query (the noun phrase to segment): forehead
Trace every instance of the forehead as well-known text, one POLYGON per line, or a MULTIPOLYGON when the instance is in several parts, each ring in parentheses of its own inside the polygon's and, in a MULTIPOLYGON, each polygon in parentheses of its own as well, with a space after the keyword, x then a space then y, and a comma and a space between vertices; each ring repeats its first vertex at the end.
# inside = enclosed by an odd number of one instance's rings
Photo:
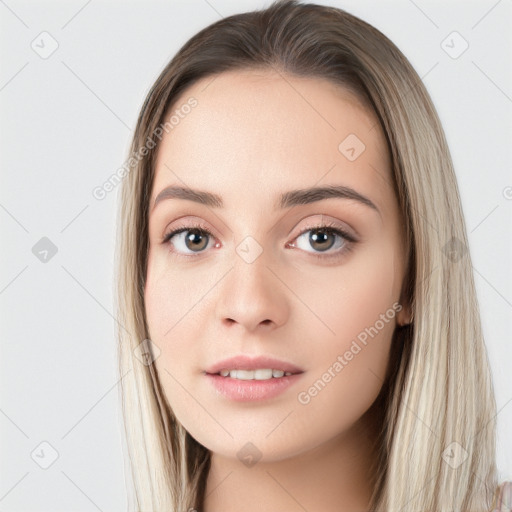
POLYGON ((375 180, 389 184, 389 161, 384 136, 373 112, 363 106, 353 93, 325 79, 295 76, 264 70, 238 70, 207 77, 185 89, 175 101, 166 118, 180 119, 164 136, 159 146, 156 164, 152 198, 166 185, 178 183, 187 186, 207 189, 225 196, 229 190, 254 194, 268 192, 270 188, 283 189, 313 186, 323 180, 366 188, 375 187, 375 180), (180 110, 192 97, 198 102, 194 108, 180 110))

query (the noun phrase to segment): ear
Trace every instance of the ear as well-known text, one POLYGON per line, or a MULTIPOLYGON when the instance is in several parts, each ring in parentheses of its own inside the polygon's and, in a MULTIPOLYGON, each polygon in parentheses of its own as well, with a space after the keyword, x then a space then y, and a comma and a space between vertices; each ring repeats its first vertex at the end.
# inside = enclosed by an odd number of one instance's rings
POLYGON ((404 299, 404 295, 403 292, 400 298, 399 303, 403 308, 398 312, 396 317, 397 319, 397 325, 401 327, 404 326, 409 325, 413 322, 414 316, 414 311, 412 305, 409 300, 404 299))

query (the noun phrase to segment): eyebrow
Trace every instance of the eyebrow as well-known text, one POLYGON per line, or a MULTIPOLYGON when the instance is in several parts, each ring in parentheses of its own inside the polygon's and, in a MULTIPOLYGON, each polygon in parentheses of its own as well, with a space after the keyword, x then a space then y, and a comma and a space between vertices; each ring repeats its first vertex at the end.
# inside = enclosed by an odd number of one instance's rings
MULTIPOLYGON (((275 206, 276 209, 283 209, 300 205, 304 205, 331 198, 354 200, 375 210, 380 216, 380 212, 376 205, 368 198, 348 186, 337 185, 326 186, 292 190, 281 194, 275 206)), ((223 208, 224 204, 221 196, 210 192, 173 185, 165 188, 160 192, 154 200, 153 211, 161 201, 168 199, 179 199, 192 201, 198 203, 214 208, 223 208)))

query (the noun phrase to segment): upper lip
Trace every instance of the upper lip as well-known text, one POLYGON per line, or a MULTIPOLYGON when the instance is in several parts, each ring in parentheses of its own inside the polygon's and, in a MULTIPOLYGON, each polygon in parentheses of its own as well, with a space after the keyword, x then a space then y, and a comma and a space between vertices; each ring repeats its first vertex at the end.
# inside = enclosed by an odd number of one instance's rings
POLYGON ((231 370, 234 369, 248 370, 265 369, 271 369, 282 370, 294 374, 303 372, 303 370, 297 366, 288 362, 280 360, 276 358, 265 356, 252 357, 247 355, 240 355, 222 360, 212 365, 204 371, 209 374, 216 374, 225 369, 231 370))

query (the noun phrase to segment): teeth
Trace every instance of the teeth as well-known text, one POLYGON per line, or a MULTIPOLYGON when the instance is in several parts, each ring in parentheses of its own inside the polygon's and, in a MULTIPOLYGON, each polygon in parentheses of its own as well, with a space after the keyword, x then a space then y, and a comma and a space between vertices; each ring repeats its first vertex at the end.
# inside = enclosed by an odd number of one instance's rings
POLYGON ((268 380, 272 378, 280 378, 284 376, 288 376, 293 374, 290 372, 285 372, 281 370, 271 369, 242 370, 232 370, 224 369, 219 372, 221 376, 233 378, 241 380, 268 380))

